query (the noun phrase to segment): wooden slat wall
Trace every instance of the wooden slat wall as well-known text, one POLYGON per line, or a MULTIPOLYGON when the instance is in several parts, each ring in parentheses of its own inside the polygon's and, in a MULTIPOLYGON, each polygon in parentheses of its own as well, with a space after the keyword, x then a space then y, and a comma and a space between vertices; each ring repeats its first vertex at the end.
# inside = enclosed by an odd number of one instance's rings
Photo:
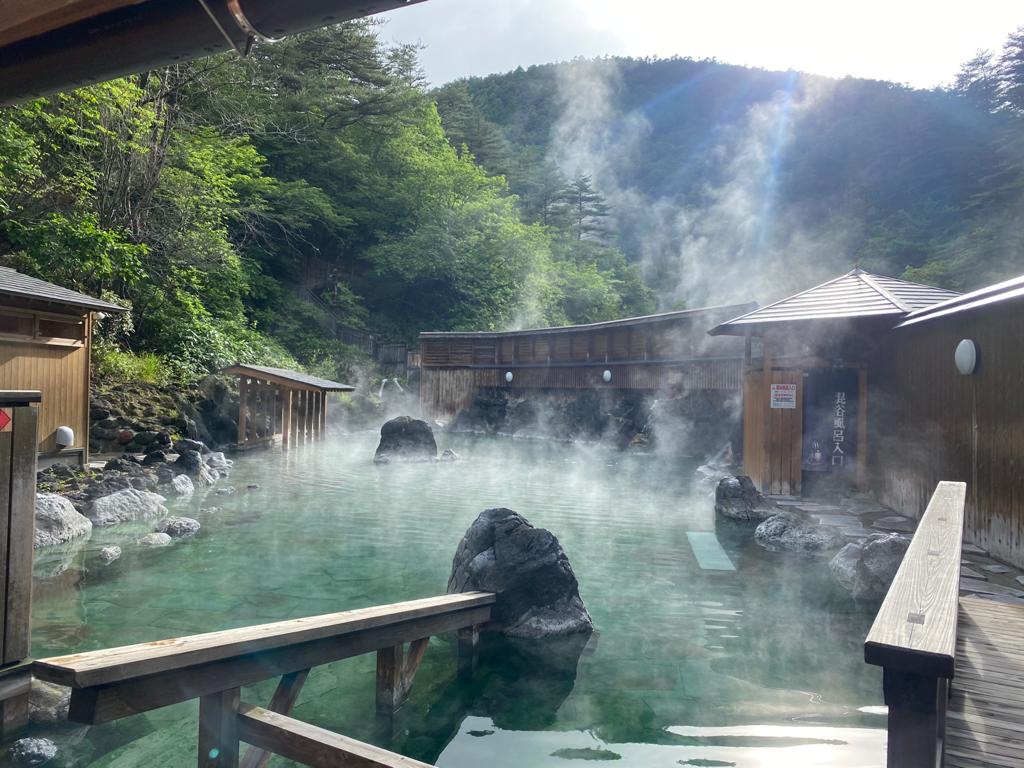
POLYGON ((55 450, 54 434, 57 427, 65 425, 74 429, 76 447, 86 447, 88 438, 88 350, 86 346, 62 346, 20 342, 0 341, 0 390, 39 390, 43 394, 38 416, 38 444, 40 452, 55 450))
POLYGON ((743 465, 745 473, 751 478, 758 490, 764 487, 765 475, 765 423, 767 404, 764 397, 763 376, 762 371, 751 371, 744 377, 743 396, 743 412, 744 416, 743 433, 744 444, 743 451, 743 465))
POLYGON ((1024 302, 1016 301, 929 322, 892 332, 887 339, 871 372, 874 384, 868 396, 871 413, 869 469, 873 487, 884 502, 913 517, 920 515, 939 480, 968 482, 964 537, 1015 565, 1024 566, 1024 342, 1024 302), (956 371, 952 357, 957 343, 963 338, 973 339, 979 348, 979 366, 974 376, 963 376, 956 371), (977 462, 972 461, 974 435, 977 439, 977 462), (975 403, 977 418, 976 433, 971 413, 975 403))
POLYGON ((420 402, 424 415, 430 418, 450 419, 471 405, 476 391, 474 369, 460 368, 431 369, 426 367, 421 370, 419 389, 420 402))

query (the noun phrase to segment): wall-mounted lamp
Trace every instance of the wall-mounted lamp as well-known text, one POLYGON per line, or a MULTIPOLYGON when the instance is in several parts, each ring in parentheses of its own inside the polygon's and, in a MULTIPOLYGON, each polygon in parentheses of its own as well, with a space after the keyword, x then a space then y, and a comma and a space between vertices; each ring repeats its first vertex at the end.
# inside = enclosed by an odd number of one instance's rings
POLYGON ((507 371, 504 377, 506 382, 511 384, 514 378, 514 375, 512 371, 507 371))
POLYGON ((975 372, 977 364, 978 353, 976 344, 971 340, 965 339, 960 341, 956 348, 954 355, 954 360, 957 370, 964 375, 970 375, 975 372))
POLYGON ((612 374, 610 370, 607 369, 602 372, 602 380, 606 383, 610 383, 612 379, 612 374))
POLYGON ((56 429, 55 436, 55 443, 58 449, 63 449, 72 446, 74 443, 74 433, 71 427, 65 426, 61 426, 56 429))

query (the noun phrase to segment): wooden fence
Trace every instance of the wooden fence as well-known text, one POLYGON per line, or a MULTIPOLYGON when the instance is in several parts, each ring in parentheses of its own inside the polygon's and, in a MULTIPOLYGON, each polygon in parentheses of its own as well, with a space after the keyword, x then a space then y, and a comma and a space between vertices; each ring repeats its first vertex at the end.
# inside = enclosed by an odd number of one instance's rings
POLYGON ((476 592, 449 595, 389 605, 38 660, 33 667, 37 678, 72 687, 69 720, 89 724, 102 723, 197 698, 200 702, 198 761, 199 768, 261 768, 273 753, 309 766, 359 766, 363 768, 421 768, 425 764, 296 720, 288 716, 311 668, 369 652, 377 652, 376 703, 378 714, 390 715, 405 701, 432 635, 458 631, 459 675, 472 674, 479 628, 489 621, 494 594, 476 592), (278 676, 282 677, 266 709, 240 701, 240 687, 278 676), (240 741, 252 745, 242 758, 240 741))

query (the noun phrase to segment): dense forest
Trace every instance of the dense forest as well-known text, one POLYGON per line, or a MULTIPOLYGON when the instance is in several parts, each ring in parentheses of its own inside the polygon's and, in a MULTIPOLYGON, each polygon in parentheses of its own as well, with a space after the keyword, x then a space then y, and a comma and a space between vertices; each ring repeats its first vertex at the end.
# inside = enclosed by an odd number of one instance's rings
POLYGON ((415 47, 382 46, 371 23, 356 21, 256 49, 245 59, 224 55, 142 74, 0 110, 0 264, 130 306, 127 316, 102 320, 95 340, 97 376, 188 381, 235 360, 297 366, 331 377, 354 378, 364 359, 348 342, 359 332, 411 342, 420 330, 481 329, 597 320, 719 300, 765 298, 858 264, 879 271, 965 289, 1024 269, 1024 30, 1011 36, 1003 50, 966 63, 954 89, 924 91, 878 82, 753 70, 710 61, 606 59, 543 66, 426 89, 418 71, 415 47))

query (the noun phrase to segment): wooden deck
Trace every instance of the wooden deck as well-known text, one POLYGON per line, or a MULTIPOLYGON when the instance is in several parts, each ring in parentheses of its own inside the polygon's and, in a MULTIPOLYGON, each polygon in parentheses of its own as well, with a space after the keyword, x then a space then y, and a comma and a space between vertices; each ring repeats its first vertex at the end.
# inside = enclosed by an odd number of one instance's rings
POLYGON ((950 698, 946 715, 945 767, 950 768, 977 768, 981 766, 1018 767, 1024 765, 1024 607, 978 598, 964 597, 959 600, 955 675, 950 683, 950 698))

